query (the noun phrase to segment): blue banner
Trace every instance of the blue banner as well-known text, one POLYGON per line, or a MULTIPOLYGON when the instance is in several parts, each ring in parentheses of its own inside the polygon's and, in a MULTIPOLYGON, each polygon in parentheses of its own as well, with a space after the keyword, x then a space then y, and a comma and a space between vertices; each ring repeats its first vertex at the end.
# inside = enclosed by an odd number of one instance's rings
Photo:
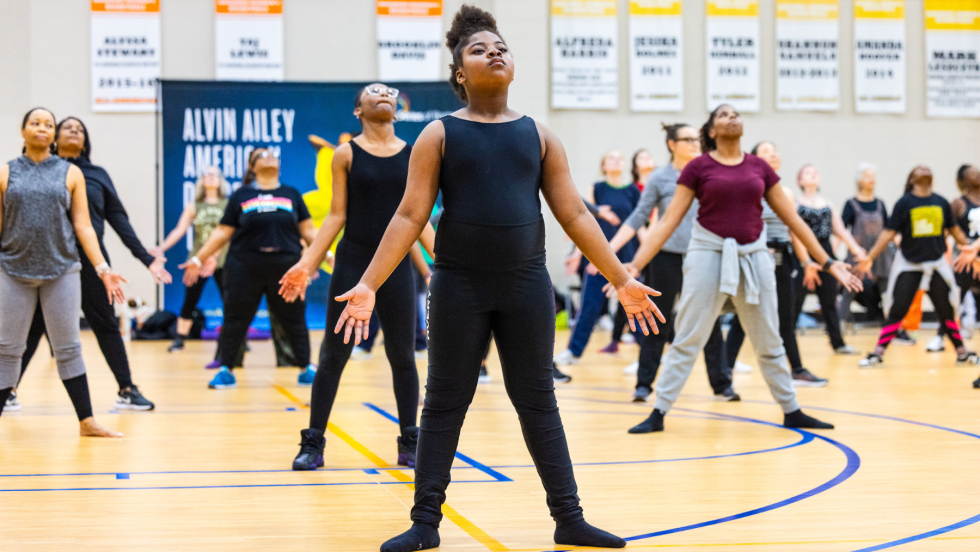
MULTIPOLYGON (((310 134, 338 145, 342 135, 360 133, 359 121, 353 115, 355 95, 368 83, 272 83, 163 80, 161 84, 162 154, 162 210, 164 235, 175 227, 186 205, 194 201, 194 189, 198 177, 206 167, 220 167, 233 189, 238 187, 247 169, 248 154, 257 147, 271 148, 279 153, 281 161, 280 181, 302 192, 315 219, 326 214, 324 205, 317 205, 317 151, 307 138, 310 134)), ((446 81, 429 83, 385 83, 399 89, 397 135, 412 144, 428 123, 462 107, 446 81)), ((167 269, 175 276, 174 283, 164 286, 163 309, 180 313, 185 291, 177 266, 187 259, 189 237, 167 251, 167 269)), ((307 314, 310 327, 318 330, 324 327, 328 277, 320 277, 307 293, 307 314)), ((221 324, 222 302, 216 286, 209 282, 198 307, 205 314, 209 330, 221 324)), ((268 329, 268 315, 264 301, 252 325, 257 328, 268 329)))

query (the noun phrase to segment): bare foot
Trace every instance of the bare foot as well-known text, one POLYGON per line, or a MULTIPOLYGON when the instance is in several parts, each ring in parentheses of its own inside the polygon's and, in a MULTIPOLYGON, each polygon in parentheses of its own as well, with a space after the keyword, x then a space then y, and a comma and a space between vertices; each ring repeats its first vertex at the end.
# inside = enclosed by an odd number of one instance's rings
POLYGON ((118 432, 112 431, 103 427, 97 423, 93 417, 89 417, 80 421, 80 435, 83 436, 96 437, 119 438, 123 437, 123 434, 118 432))

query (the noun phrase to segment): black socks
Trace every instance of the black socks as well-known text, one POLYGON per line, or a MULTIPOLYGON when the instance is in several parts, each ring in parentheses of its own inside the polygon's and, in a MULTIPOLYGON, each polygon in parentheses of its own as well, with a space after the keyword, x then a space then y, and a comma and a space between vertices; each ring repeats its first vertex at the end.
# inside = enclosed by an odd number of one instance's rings
POLYGON ((803 413, 801 409, 796 410, 796 411, 784 414, 784 427, 791 428, 820 429, 835 429, 832 424, 826 423, 807 415, 803 413))
POLYGON ((665 413, 657 409, 654 409, 650 416, 645 421, 627 431, 632 434, 637 434, 655 432, 662 432, 664 429, 664 419, 665 413))
MULTIPOLYGON (((584 519, 580 521, 567 525, 557 527, 554 535, 554 541, 558 544, 596 547, 603 548, 624 548, 626 545, 626 541, 619 537, 590 525, 584 519)), ((381 552, 387 552, 383 547, 381 552)))
POLYGON ((84 374, 62 381, 67 391, 76 412, 79 421, 93 416, 93 413, 86 374, 84 374))
POLYGON ((408 552, 435 548, 440 545, 440 539, 437 527, 426 523, 414 523, 411 529, 385 542, 380 548, 381 552, 408 552))

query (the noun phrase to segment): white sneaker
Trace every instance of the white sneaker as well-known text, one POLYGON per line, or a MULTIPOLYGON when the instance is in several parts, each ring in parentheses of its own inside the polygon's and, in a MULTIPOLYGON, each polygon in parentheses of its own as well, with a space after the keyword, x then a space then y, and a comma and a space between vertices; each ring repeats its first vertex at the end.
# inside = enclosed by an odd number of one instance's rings
POLYGON ((973 331, 974 330, 963 327, 961 327, 960 331, 962 340, 964 341, 968 341, 972 339, 972 335, 973 331))
POLYGON ((737 373, 749 373, 753 370, 752 366, 747 364, 740 361, 736 361, 732 370, 737 373))
POLYGON ((417 360, 424 360, 428 358, 428 353, 427 349, 423 349, 425 350, 415 351, 414 355, 417 360))
POLYGON ((372 358, 372 353, 369 351, 357 346, 352 349, 350 360, 357 361, 364 361, 368 360, 372 358))
POLYGON ((11 391, 8 397, 2 410, 4 412, 11 412, 20 411, 22 407, 17 397, 16 392, 11 391))
POLYGON ((566 349, 554 357, 554 362, 558 365, 576 365, 580 363, 580 358, 573 355, 570 350, 566 349))
POLYGON ((621 339, 621 343, 626 344, 635 344, 636 340, 633 334, 629 333, 624 333, 621 339))
POLYGON ((622 373, 626 375, 633 375, 637 374, 639 365, 638 361, 631 364, 623 368, 622 373))
POLYGON ((608 332, 612 330, 614 325, 612 318, 608 315, 602 315, 597 322, 596 326, 601 330, 608 332))
POLYGON ((925 350, 928 352, 941 352, 945 350, 944 339, 942 335, 935 335, 927 344, 925 350))

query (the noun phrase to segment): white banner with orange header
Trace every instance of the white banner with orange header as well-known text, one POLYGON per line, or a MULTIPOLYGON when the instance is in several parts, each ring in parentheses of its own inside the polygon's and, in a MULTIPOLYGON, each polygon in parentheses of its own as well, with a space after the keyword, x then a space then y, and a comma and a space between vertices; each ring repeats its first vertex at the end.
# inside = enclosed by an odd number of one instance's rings
POLYGON ((630 106, 633 111, 679 112, 684 109, 683 92, 683 38, 682 0, 630 0, 629 6, 630 74, 630 106))
POLYGON ((980 0, 924 0, 927 91, 927 115, 931 117, 980 117, 980 0))
POLYGON ((854 0, 854 80, 855 108, 858 113, 906 113, 906 47, 905 0, 854 0))
POLYGON ((442 0, 376 0, 377 33, 379 64, 379 81, 434 81, 440 79, 442 39, 442 0))
POLYGON ((837 111, 840 107, 839 56, 839 0, 776 0, 776 107, 780 110, 807 111, 837 111))
POLYGON ((706 89, 707 109, 712 110, 720 104, 730 105, 740 111, 755 112, 760 110, 760 29, 758 0, 706 0, 706 89))
POLYGON ((551 0, 551 89, 552 107, 556 109, 614 109, 618 107, 618 42, 617 0, 551 0))
POLYGON ((284 81, 284 57, 283 0, 215 0, 215 75, 217 80, 248 81, 284 81))
POLYGON ((161 75, 160 0, 111 0, 99 1, 91 0, 90 5, 91 66, 92 110, 98 112, 151 112, 156 110, 157 83, 161 75))

